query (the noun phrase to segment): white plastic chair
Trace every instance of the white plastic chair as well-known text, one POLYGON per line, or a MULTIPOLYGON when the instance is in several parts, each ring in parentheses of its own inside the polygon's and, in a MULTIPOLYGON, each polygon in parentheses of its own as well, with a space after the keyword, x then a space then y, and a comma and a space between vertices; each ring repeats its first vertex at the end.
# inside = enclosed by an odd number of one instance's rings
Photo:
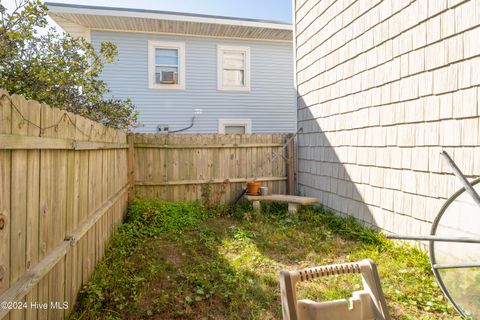
POLYGON ((280 276, 281 299, 282 305, 283 320, 390 320, 390 319, 375 263, 368 258, 359 262, 316 267, 293 271, 281 271, 280 276), (296 295, 296 284, 300 281, 310 281, 316 278, 327 276, 340 275, 343 274, 361 274, 364 290, 353 292, 352 296, 348 301, 344 299, 340 300, 323 302, 317 302, 307 299, 297 300, 296 295))

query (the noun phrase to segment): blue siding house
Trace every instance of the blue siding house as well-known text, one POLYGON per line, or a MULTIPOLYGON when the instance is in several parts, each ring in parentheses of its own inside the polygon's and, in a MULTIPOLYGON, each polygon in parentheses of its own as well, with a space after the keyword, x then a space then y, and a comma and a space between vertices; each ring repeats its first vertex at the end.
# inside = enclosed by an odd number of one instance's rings
POLYGON ((49 15, 67 32, 76 37, 84 37, 97 47, 104 41, 110 41, 118 46, 118 61, 106 66, 102 77, 108 84, 112 95, 118 98, 130 97, 138 109, 140 126, 137 132, 148 132, 229 133, 292 132, 296 131, 296 94, 294 86, 292 35, 292 27, 287 23, 157 11, 50 3, 46 3, 49 8, 49 15))

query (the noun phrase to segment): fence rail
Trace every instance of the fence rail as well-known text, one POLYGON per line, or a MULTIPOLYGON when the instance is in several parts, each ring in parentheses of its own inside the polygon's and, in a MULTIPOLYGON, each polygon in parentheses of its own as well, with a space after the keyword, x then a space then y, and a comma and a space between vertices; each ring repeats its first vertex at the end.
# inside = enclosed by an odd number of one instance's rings
MULTIPOLYGON (((279 147, 283 147, 283 144, 267 143, 262 144, 217 144, 219 145, 211 144, 185 145, 181 145, 181 149, 211 149, 234 148, 266 148, 279 147)), ((148 144, 136 143, 133 145, 137 148, 147 148, 168 149, 179 149, 179 145, 164 145, 148 144)), ((234 140, 235 136, 229 136, 234 140)))
POLYGON ((124 149, 128 148, 128 144, 124 143, 112 143, 100 142, 82 141, 71 139, 52 138, 44 137, 36 137, 16 135, 0 135, 0 149, 7 150, 81 150, 96 150, 103 149, 101 150, 116 149, 124 149))
MULTIPOLYGON (((245 183, 250 179, 242 178, 231 178, 227 179, 221 179, 199 180, 195 180, 173 181, 162 182, 148 181, 135 181, 136 185, 143 186, 162 186, 185 185, 190 185, 213 184, 219 184, 228 182, 229 183, 245 183)), ((264 182, 269 181, 287 181, 289 177, 263 177, 261 178, 257 178, 256 181, 264 182)))
POLYGON ((270 192, 281 193, 286 193, 289 181, 293 179, 293 173, 289 176, 288 171, 289 155, 293 160, 293 145, 288 148, 291 152, 286 152, 284 146, 289 134, 254 134, 234 135, 200 134, 193 135, 189 134, 176 135, 154 134, 137 134, 132 137, 135 150, 134 170, 135 174, 134 180, 136 194, 148 198, 160 198, 168 200, 198 200, 205 196, 206 185, 211 185, 210 189, 211 193, 221 194, 221 200, 226 203, 232 202, 240 193, 249 179, 256 179, 269 188, 270 192))

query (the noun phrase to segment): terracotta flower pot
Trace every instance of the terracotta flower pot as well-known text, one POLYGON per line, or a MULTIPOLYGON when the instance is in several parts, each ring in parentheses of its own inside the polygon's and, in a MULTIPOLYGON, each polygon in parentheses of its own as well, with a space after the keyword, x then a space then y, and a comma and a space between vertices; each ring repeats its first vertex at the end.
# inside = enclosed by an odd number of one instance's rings
POLYGON ((254 196, 259 194, 259 190, 261 185, 261 183, 256 181, 250 181, 248 182, 247 183, 247 194, 250 195, 254 195, 254 196))

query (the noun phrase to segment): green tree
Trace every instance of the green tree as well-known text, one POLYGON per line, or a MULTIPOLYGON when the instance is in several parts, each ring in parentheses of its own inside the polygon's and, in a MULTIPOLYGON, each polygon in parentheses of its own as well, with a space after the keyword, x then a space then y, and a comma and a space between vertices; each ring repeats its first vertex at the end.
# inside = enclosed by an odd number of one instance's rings
POLYGON ((106 97, 109 91, 105 82, 99 78, 105 64, 114 62, 117 55, 117 49, 115 44, 108 42, 102 42, 97 52, 92 45, 83 39, 75 39, 65 33, 60 33, 52 28, 47 29, 47 7, 38 0, 20 0, 15 10, 8 13, 0 1, 0 88, 4 88, 10 93, 20 94, 29 99, 37 100, 70 112, 76 113, 115 128, 126 128, 135 122, 137 114, 131 101, 106 97))

